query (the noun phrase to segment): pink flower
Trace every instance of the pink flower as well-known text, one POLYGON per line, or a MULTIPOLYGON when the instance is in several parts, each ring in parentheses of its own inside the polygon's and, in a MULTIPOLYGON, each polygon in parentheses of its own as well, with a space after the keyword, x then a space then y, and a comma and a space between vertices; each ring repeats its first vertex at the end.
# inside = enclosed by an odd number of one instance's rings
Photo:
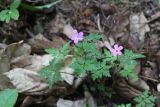
POLYGON ((115 43, 114 48, 111 48, 110 51, 111 52, 113 56, 122 55, 122 52, 121 52, 123 48, 123 46, 119 46, 116 44, 115 43))
POLYGON ((77 44, 78 42, 83 40, 83 37, 84 33, 83 32, 79 32, 78 34, 77 29, 76 31, 74 28, 73 33, 71 37, 71 41, 72 39, 74 43, 77 44))

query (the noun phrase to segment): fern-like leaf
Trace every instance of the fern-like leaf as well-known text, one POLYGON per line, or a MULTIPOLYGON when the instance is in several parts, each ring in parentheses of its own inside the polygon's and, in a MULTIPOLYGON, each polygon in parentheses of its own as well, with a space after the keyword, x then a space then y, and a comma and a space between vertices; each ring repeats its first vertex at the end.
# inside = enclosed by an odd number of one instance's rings
POLYGON ((125 49, 124 53, 125 57, 129 57, 127 58, 131 59, 135 60, 134 59, 142 58, 146 57, 144 55, 136 53, 133 53, 131 50, 125 49))
POLYGON ((74 49, 74 60, 72 62, 71 66, 74 70, 75 68, 75 73, 79 75, 86 73, 91 74, 91 75, 94 80, 98 78, 102 78, 102 76, 104 76, 109 77, 110 75, 110 71, 109 73, 110 66, 107 66, 105 61, 101 58, 104 58, 104 56, 97 48, 96 43, 101 37, 97 34, 91 34, 85 38, 84 41, 76 45, 74 49))
POLYGON ((132 107, 131 104, 123 104, 115 106, 116 107, 132 107))
POLYGON ((46 78, 48 83, 50 87, 56 82, 62 80, 60 73, 61 68, 64 66, 65 62, 64 60, 65 60, 67 55, 69 51, 68 52, 68 47, 70 42, 69 42, 63 46, 64 47, 60 49, 56 49, 50 48, 52 49, 46 49, 46 52, 53 56, 54 57, 52 61, 50 61, 49 65, 45 67, 39 72, 42 77, 46 78))
POLYGON ((120 75, 123 77, 128 77, 129 76, 133 78, 133 79, 137 79, 138 77, 135 71, 135 70, 137 63, 135 59, 140 58, 144 58, 145 56, 141 54, 134 53, 131 51, 126 49, 123 55, 119 56, 118 58, 120 62, 120 65, 119 65, 122 70, 120 71, 120 75))
POLYGON ((139 96, 134 98, 134 101, 137 102, 136 107, 154 107, 155 104, 154 103, 156 99, 156 97, 152 95, 151 94, 150 96, 148 91, 144 91, 142 95, 139 96))
POLYGON ((98 41, 102 38, 101 35, 97 34, 88 34, 90 35, 86 36, 84 41, 90 42, 94 43, 92 42, 97 42, 98 41))
POLYGON ((111 62, 112 63, 117 60, 117 58, 113 56, 110 52, 105 49, 104 51, 105 55, 105 61, 107 62, 111 62))

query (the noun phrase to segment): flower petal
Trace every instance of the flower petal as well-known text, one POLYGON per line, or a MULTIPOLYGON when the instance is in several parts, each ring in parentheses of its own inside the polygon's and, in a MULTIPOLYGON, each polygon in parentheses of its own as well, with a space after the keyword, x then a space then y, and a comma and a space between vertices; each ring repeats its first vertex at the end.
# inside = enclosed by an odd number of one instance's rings
POLYGON ((118 49, 118 45, 116 43, 114 46, 114 49, 118 49))
POLYGON ((71 40, 73 40, 77 38, 75 35, 72 35, 71 38, 71 40))
POLYGON ((74 34, 78 33, 78 32, 75 28, 73 31, 74 34))
POLYGON ((123 46, 119 46, 118 50, 122 50, 123 48, 123 46))
POLYGON ((110 51, 113 56, 117 56, 117 53, 115 49, 111 48, 110 51))
POLYGON ((76 37, 74 40, 75 45, 76 44, 78 43, 78 39, 76 37))
POLYGON ((73 34, 72 35, 76 36, 77 38, 79 34, 77 30, 73 30, 73 34))
POLYGON ((82 32, 80 32, 78 36, 79 41, 80 40, 83 40, 83 37, 84 33, 82 32))
POLYGON ((111 53, 115 51, 115 49, 111 48, 109 49, 111 53))
POLYGON ((112 54, 113 56, 117 56, 118 55, 117 52, 113 52, 112 54))
POLYGON ((115 53, 117 53, 117 55, 122 55, 122 53, 123 52, 119 51, 115 53))

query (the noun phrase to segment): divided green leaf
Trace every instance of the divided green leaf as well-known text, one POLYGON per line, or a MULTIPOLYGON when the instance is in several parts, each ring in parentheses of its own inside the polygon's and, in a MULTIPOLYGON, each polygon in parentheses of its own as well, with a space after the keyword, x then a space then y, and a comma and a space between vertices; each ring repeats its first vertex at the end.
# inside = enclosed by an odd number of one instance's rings
POLYGON ((145 91, 142 93, 143 94, 139 96, 134 98, 134 100, 137 104, 136 103, 136 107, 154 107, 155 106, 154 102, 155 104, 156 97, 152 95, 151 94, 150 96, 148 91, 145 91))
POLYGON ((50 65, 48 66, 47 66, 40 71, 39 74, 44 78, 46 78, 48 83, 50 87, 55 83, 58 81, 62 80, 61 77, 59 70, 61 69, 56 69, 54 65, 52 65, 54 66, 50 65))
POLYGON ((125 49, 124 53, 125 57, 130 58, 128 59, 133 59, 144 58, 145 56, 141 54, 135 53, 134 54, 131 50, 125 49))
POLYGON ((141 54, 134 53, 131 51, 126 49, 122 55, 118 57, 120 62, 120 68, 121 66, 120 75, 123 77, 128 77, 129 76, 133 78, 133 79, 137 79, 138 77, 135 71, 136 66, 137 64, 136 59, 140 58, 144 58, 145 56, 141 54))
POLYGON ((115 106, 116 107, 132 107, 131 104, 123 104, 115 106))
POLYGON ((46 48, 46 52, 53 56, 53 60, 51 61, 50 61, 49 65, 43 68, 39 73, 42 77, 46 78, 48 83, 50 87, 56 82, 62 80, 60 72, 61 68, 63 67, 65 62, 63 61, 65 60, 67 55, 69 51, 68 52, 68 47, 70 42, 69 42, 62 47, 64 48, 58 49, 53 49, 55 48, 47 49, 46 48))
POLYGON ((100 40, 102 38, 101 35, 97 34, 89 34, 89 35, 85 37, 84 41, 91 42, 96 42, 100 40))
POLYGON ((107 62, 114 63, 117 59, 117 58, 113 56, 110 52, 105 49, 104 51, 105 55, 105 61, 107 62))
POLYGON ((87 73, 91 74, 93 79, 96 80, 94 79, 102 78, 102 76, 104 76, 109 77, 110 75, 109 71, 110 67, 111 66, 107 66, 105 60, 104 62, 102 58, 105 56, 97 49, 96 42, 101 38, 100 35, 96 34, 91 34, 89 35, 85 38, 83 42, 80 43, 75 46, 74 51, 74 58, 71 65, 72 68, 75 69, 75 73, 79 75, 86 73, 87 73))

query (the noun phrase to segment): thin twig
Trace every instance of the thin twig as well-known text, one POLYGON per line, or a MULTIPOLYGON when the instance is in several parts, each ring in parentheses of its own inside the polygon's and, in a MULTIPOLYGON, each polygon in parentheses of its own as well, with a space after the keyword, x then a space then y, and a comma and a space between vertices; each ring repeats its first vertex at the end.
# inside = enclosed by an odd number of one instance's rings
POLYGON ((156 79, 155 79, 145 76, 139 76, 145 79, 146 79, 156 82, 160 82, 156 79))

